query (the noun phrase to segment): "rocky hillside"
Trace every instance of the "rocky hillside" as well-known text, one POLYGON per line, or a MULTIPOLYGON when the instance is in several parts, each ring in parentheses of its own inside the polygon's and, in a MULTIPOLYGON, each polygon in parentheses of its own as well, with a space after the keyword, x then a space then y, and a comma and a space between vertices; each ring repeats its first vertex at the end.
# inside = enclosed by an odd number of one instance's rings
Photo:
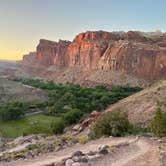
MULTIPOLYGON (((126 112, 131 123, 134 124, 144 126, 142 127, 148 126, 153 117, 157 107, 157 102, 165 102, 166 100, 166 81, 161 81, 157 83, 156 83, 149 87, 128 97, 123 99, 107 108, 104 112, 97 112, 95 111, 90 114, 84 119, 79 123, 75 125, 70 128, 66 128, 66 133, 68 134, 79 135, 83 135, 89 133, 91 127, 98 118, 104 113, 116 111, 121 111, 126 112)), ((164 110, 165 106, 161 108, 164 110)))
MULTIPOLYGON (((119 72, 131 75, 147 80, 162 79, 166 78, 166 33, 147 33, 132 31, 126 32, 113 32, 96 31, 92 32, 87 32, 78 34, 72 42, 68 41, 63 41, 55 42, 42 39, 37 47, 35 57, 29 59, 33 59, 38 63, 48 67, 54 65, 57 67, 74 67, 78 66, 84 69, 91 70, 103 70, 109 72, 119 72)), ((24 61, 26 59, 28 59, 27 56, 23 60, 27 65, 27 61, 24 61)), ((30 54, 31 58, 33 56, 30 54)))
POLYGON ((120 101, 113 105, 105 111, 113 111, 120 110, 125 111, 128 113, 130 121, 131 121, 134 123, 146 125, 152 118, 157 107, 157 102, 160 101, 160 102, 166 100, 166 81, 161 81, 135 94, 120 101))
POLYGON ((4 78, 0 78, 0 105, 4 105, 4 103, 6 103, 10 102, 14 100, 25 101, 25 102, 40 101, 40 102, 44 101, 48 98, 47 94, 43 91, 39 89, 29 86, 24 85, 14 81, 9 80, 4 78))

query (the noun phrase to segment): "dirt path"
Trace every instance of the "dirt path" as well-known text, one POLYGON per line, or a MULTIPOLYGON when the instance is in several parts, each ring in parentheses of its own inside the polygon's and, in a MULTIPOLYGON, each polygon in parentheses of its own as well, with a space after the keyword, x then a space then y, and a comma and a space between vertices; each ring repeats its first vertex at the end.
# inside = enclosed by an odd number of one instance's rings
MULTIPOLYGON (((55 162, 56 163, 60 161, 65 158, 70 157, 73 152, 80 150, 86 153, 90 151, 96 151, 100 145, 115 145, 119 143, 128 141, 131 142, 135 141, 135 137, 125 137, 123 138, 108 138, 92 141, 84 145, 78 145, 53 153, 38 157, 34 159, 28 160, 23 160, 6 163, 0 163, 0 166, 41 166, 55 162)), ((112 163, 111 166, 122 166, 126 164, 131 161, 146 153, 152 148, 154 148, 154 146, 150 143, 147 141, 143 139, 139 139, 136 143, 131 146, 130 149, 127 149, 121 152, 119 152, 119 155, 115 155, 111 160, 113 161, 110 161, 110 156, 108 159, 106 158, 95 163, 93 163, 93 165, 98 166, 102 166, 102 165, 106 166, 110 166, 110 163, 112 163)), ((157 166, 159 165, 154 165, 157 166)))
POLYGON ((151 141, 144 139, 141 138, 140 140, 134 143, 132 143, 128 146, 120 149, 115 153, 114 154, 110 154, 101 159, 97 160, 99 161, 92 162, 89 164, 83 166, 87 166, 127 166, 160 166, 159 159, 158 146, 153 144, 151 141))
POLYGON ((134 166, 132 165, 137 166, 160 166, 160 160, 159 162, 160 156, 158 146, 154 145, 152 142, 148 142, 148 150, 143 153, 142 153, 138 156, 127 162, 124 166, 134 166))
MULTIPOLYGON (((128 154, 124 155, 122 154, 123 157, 122 157, 114 162, 112 165, 113 166, 118 166, 127 164, 128 162, 136 158, 142 154, 146 153, 149 149, 151 145, 146 142, 142 140, 139 140, 139 141, 135 143, 135 145, 132 145, 134 146, 136 147, 134 148, 130 151, 130 150, 127 152, 126 153, 128 154), (134 153, 131 153, 132 152, 134 153)), ((131 144, 131 148, 132 146, 131 144)))

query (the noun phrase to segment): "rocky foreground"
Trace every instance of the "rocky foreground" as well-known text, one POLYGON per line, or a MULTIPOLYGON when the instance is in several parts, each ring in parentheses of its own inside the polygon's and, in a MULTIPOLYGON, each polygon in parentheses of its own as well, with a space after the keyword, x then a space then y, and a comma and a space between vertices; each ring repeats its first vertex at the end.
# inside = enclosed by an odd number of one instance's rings
POLYGON ((15 140, 12 145, 15 143, 16 147, 11 148, 7 147, 10 149, 0 153, 1 159, 0 166, 23 166, 21 165, 28 166, 90 166, 88 165, 95 166, 99 166, 101 165, 110 166, 110 164, 113 166, 127 166, 136 165, 141 166, 139 165, 147 166, 151 165, 152 166, 165 166, 166 156, 166 143, 164 140, 160 140, 156 138, 150 137, 143 137, 135 136, 117 138, 112 137, 108 138, 102 138, 97 140, 93 140, 83 144, 82 143, 70 144, 69 146, 69 139, 66 139, 66 144, 64 141, 59 148, 54 148, 54 150, 46 151, 46 148, 44 154, 42 154, 42 148, 40 147, 37 149, 35 149, 35 145, 36 145, 40 142, 45 141, 45 147, 47 147, 47 150, 51 149, 51 144, 47 144, 52 141, 56 141, 56 137, 50 137, 45 138, 41 136, 27 136, 29 137, 20 138, 15 140), (19 154, 20 151, 31 146, 28 152, 26 157, 21 158, 21 153, 19 154), (2 155, 7 154, 8 150, 8 156, 15 153, 15 159, 14 157, 7 160, 2 160, 2 155), (41 153, 35 156, 29 154, 33 152, 37 152, 38 149, 41 153))

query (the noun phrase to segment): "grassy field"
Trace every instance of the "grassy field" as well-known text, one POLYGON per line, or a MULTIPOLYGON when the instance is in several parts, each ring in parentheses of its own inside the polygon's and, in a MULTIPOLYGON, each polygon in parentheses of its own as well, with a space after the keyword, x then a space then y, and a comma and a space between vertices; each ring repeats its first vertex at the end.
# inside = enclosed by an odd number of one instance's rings
POLYGON ((52 121, 56 121, 59 118, 44 115, 40 114, 38 115, 36 115, 25 118, 18 120, 9 121, 3 122, 1 120, 0 125, 0 136, 5 137, 15 138, 22 135, 31 134, 52 134, 52 132, 50 126, 52 122, 52 121))

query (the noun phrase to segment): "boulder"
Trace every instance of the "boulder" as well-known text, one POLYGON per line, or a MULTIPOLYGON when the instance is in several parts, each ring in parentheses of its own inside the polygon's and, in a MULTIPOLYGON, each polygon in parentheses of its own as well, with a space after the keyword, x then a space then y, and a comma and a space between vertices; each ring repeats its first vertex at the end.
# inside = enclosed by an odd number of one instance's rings
POLYGON ((77 157, 75 156, 79 157, 84 155, 85 154, 81 151, 77 151, 73 153, 72 156, 73 157, 77 157))
POLYGON ((109 153, 108 148, 109 150, 109 146, 105 145, 104 145, 100 147, 99 148, 99 154, 101 154, 105 155, 109 153))
POLYGON ((73 166, 71 165, 75 162, 71 159, 67 159, 65 163, 65 166, 73 166))

